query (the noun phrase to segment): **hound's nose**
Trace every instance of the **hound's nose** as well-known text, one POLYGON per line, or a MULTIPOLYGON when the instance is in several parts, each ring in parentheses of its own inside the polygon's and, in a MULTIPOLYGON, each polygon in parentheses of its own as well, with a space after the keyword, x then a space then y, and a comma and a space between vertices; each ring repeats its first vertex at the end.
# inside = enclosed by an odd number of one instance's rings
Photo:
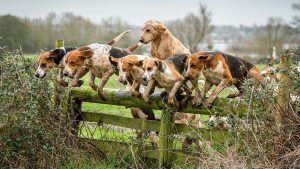
POLYGON ((35 77, 39 77, 39 74, 37 73, 35 73, 35 77))
POLYGON ((144 43, 144 40, 142 39, 138 40, 142 43, 144 43))
POLYGON ((147 79, 146 77, 142 77, 142 78, 145 82, 147 79))
POLYGON ((64 71, 63 74, 64 76, 68 76, 68 72, 64 71))
POLYGON ((184 74, 184 77, 189 80, 190 78, 188 74, 184 74))
POLYGON ((125 81, 120 78, 118 78, 118 81, 121 83, 125 83, 123 82, 125 81))

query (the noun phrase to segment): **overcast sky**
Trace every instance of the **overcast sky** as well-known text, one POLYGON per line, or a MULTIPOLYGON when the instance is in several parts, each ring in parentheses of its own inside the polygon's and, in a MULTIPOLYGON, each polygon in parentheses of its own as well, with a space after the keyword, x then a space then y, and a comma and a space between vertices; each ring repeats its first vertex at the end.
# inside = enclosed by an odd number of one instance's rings
POLYGON ((243 25, 265 24, 269 17, 280 17, 290 23, 292 16, 298 14, 291 8, 291 4, 295 2, 300 2, 299 0, 0 0, 0 15, 9 14, 25 17, 24 16, 32 18, 45 17, 48 13, 53 12, 58 14, 64 12, 72 12, 90 19, 95 22, 99 22, 104 18, 112 16, 117 16, 134 25, 142 25, 146 20, 153 19, 162 21, 166 21, 184 17, 187 13, 192 12, 197 13, 199 5, 198 7, 199 2, 205 3, 213 15, 213 23, 217 25, 236 25, 245 24, 243 25))

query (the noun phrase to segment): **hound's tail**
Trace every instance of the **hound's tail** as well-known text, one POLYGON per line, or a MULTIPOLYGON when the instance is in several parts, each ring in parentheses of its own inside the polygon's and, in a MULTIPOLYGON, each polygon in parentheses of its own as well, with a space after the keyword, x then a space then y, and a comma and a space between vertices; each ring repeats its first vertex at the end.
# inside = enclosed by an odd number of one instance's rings
POLYGON ((132 30, 127 30, 123 32, 113 39, 106 43, 108 45, 112 45, 117 42, 130 32, 132 30))
POLYGON ((130 52, 132 52, 140 46, 143 44, 139 42, 139 43, 134 44, 127 48, 126 50, 130 52))

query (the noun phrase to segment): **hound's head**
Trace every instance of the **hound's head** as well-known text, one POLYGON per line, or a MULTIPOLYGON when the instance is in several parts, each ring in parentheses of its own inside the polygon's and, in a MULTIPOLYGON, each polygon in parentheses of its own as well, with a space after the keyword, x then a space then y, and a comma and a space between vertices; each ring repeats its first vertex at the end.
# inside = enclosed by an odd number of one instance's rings
POLYGON ((160 36, 166 31, 166 28, 161 22, 157 21, 150 20, 145 22, 143 27, 142 30, 142 34, 140 38, 140 42, 146 44, 160 36))
POLYGON ((60 64, 59 63, 55 63, 55 58, 61 53, 63 49, 58 48, 53 50, 45 52, 43 51, 39 54, 38 61, 37 60, 38 67, 36 71, 35 76, 39 78, 44 78, 49 70, 50 69, 56 64, 60 64))
POLYGON ((85 59, 88 59, 92 57, 94 53, 91 49, 92 48, 86 47, 81 47, 77 49, 67 53, 65 60, 65 68, 63 72, 64 76, 67 76, 71 78, 75 78, 74 77, 78 69, 80 69, 84 64, 85 59))
POLYGON ((120 58, 118 58, 110 57, 110 60, 113 65, 117 65, 117 67, 119 71, 118 81, 122 83, 126 83, 127 79, 126 77, 128 76, 134 65, 135 66, 142 66, 142 62, 144 61, 138 59, 138 57, 134 55, 130 55, 120 58))
POLYGON ((143 80, 146 81, 150 81, 155 73, 158 71, 164 72, 163 71, 164 67, 165 67, 163 62, 160 60, 156 58, 148 58, 143 61, 143 67, 142 65, 144 72, 144 73, 142 77, 143 80))
POLYGON ((192 79, 197 78, 202 71, 204 69, 207 62, 208 61, 212 58, 214 54, 211 52, 198 52, 191 55, 189 55, 186 61, 186 65, 187 69, 185 74, 185 78, 190 79, 192 79))

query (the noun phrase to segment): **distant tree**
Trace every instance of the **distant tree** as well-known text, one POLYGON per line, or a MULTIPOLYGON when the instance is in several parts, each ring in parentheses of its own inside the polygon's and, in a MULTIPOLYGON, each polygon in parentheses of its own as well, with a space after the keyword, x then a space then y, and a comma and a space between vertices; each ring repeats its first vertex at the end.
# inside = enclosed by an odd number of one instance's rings
POLYGON ((26 51, 30 45, 31 35, 31 31, 29 27, 20 18, 10 15, 5 15, 0 17, 0 35, 1 39, 0 42, 0 46, 6 46, 12 49, 20 48, 21 47, 26 51))
POLYGON ((182 19, 180 19, 173 21, 168 24, 171 31, 185 46, 189 48, 189 49, 192 53, 198 51, 198 47, 199 43, 203 42, 213 30, 214 28, 211 22, 212 17, 211 16, 211 12, 208 10, 206 5, 200 3, 199 6, 199 10, 197 14, 191 13, 187 15, 182 19))
POLYGON ((97 28, 97 25, 93 23, 88 19, 84 18, 81 16, 74 15, 73 13, 63 13, 60 17, 59 21, 57 38, 65 40, 65 44, 72 46, 80 46, 95 42, 99 42, 100 36, 99 32, 97 28))
POLYGON ((291 23, 292 28, 293 26, 294 33, 294 37, 293 42, 295 42, 299 44, 300 42, 300 2, 292 4, 292 9, 296 11, 297 13, 297 15, 293 16, 292 22, 291 23))
MULTIPOLYGON (((116 17, 108 17, 110 18, 103 19, 100 24, 101 40, 108 41, 115 37, 122 32, 126 30, 130 30, 131 28, 131 26, 125 21, 120 18, 116 17)), ((127 47, 133 43, 131 38, 129 37, 131 36, 126 36, 119 42, 117 46, 123 47, 127 47)), ((135 42, 138 42, 138 39, 136 39, 135 42)))
MULTIPOLYGON (((300 13, 297 13, 299 14, 293 17, 292 25, 296 28, 297 32, 300 32, 300 13)), ((296 3, 292 4, 292 9, 297 10, 295 11, 300 12, 300 2, 298 3, 296 3)))
MULTIPOLYGON (((97 43, 104 43, 126 30, 131 28, 131 26, 120 18, 115 18, 111 17, 103 20, 98 24, 94 23, 88 19, 81 16, 75 15, 72 13, 64 13, 60 15, 56 15, 55 13, 50 13, 44 18, 37 18, 33 19, 29 18, 20 18, 10 15, 0 16, 0 46, 7 46, 12 49, 22 47, 25 52, 30 53, 35 53, 42 49, 50 50, 54 48, 55 40, 60 39, 64 39, 66 46, 81 46, 96 42, 97 43)), ((135 40, 130 36, 126 36, 115 46, 122 47, 127 47, 132 44, 138 42, 138 36, 135 40)), ((143 53, 142 48, 137 51, 143 53)))
POLYGON ((266 25, 262 27, 258 28, 255 34, 255 41, 254 41, 256 49, 259 54, 264 55, 270 57, 272 54, 272 49, 274 45, 278 51, 281 51, 283 47, 284 43, 286 43, 289 41, 290 29, 281 18, 269 18, 269 19, 266 25))

